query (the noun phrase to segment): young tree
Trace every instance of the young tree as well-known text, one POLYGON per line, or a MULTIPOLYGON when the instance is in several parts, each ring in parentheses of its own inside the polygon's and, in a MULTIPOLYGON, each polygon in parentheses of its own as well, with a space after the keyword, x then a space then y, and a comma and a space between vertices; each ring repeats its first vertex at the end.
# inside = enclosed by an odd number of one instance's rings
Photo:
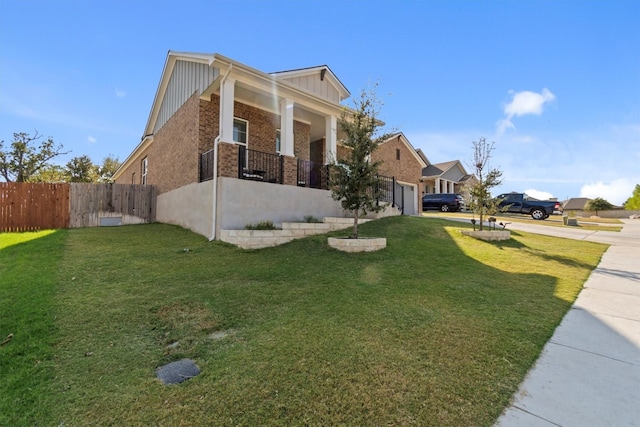
POLYGON ((494 148, 494 142, 489 143, 483 136, 477 141, 472 141, 473 153, 473 159, 471 165, 475 175, 475 180, 470 181, 470 185, 467 188, 469 199, 469 207, 475 213, 479 214, 479 229, 483 231, 483 224, 484 216, 493 214, 497 212, 499 200, 492 199, 490 189, 501 184, 502 172, 498 169, 494 168, 488 169, 492 151, 494 148))
POLYGON ((626 200, 623 205, 626 210, 635 210, 640 209, 640 184, 636 184, 636 185, 631 197, 626 200))
POLYGON ((380 102, 376 96, 375 88, 369 91, 363 90, 359 99, 354 100, 354 110, 344 112, 340 121, 341 128, 346 135, 343 144, 350 149, 349 157, 338 161, 336 166, 331 168, 330 183, 332 190, 332 197, 340 202, 343 209, 352 213, 354 220, 351 238, 358 238, 358 218, 360 214, 365 215, 369 212, 377 212, 385 208, 377 204, 380 194, 380 179, 378 173, 380 162, 371 162, 371 155, 382 141, 388 138, 388 135, 379 133, 380 122, 376 118, 380 108, 380 102))
POLYGON ((98 168, 87 155, 82 155, 84 156, 75 157, 68 162, 66 166, 69 176, 69 182, 78 182, 93 183, 98 181, 98 168))
POLYGON ((13 134, 14 139, 10 146, 5 150, 4 145, 4 141, 0 141, 0 175, 8 182, 25 182, 29 181, 30 177, 49 164, 52 159, 60 155, 66 154, 69 152, 62 152, 62 144, 56 145, 51 137, 41 142, 38 148, 34 144, 43 137, 36 130, 34 137, 28 134, 23 132, 13 134))
POLYGON ((598 216, 598 210, 609 210, 613 208, 613 204, 602 198, 598 197, 588 201, 585 205, 584 209, 588 211, 595 211, 598 216))

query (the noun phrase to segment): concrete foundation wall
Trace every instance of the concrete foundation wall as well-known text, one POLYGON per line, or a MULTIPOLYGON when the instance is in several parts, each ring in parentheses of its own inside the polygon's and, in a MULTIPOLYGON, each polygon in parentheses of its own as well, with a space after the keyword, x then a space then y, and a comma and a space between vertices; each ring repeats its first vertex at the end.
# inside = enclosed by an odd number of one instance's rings
POLYGON ((207 181, 200 183, 193 183, 157 196, 157 210, 156 219, 160 222, 179 225, 209 238, 212 233, 213 181, 207 181))
POLYGON ((279 226, 284 222, 291 221, 302 221, 305 216, 312 216, 316 218, 343 216, 343 212, 338 202, 332 199, 330 191, 300 187, 259 182, 221 177, 218 180, 218 229, 244 229, 246 225, 253 224, 263 221, 270 221, 279 226))

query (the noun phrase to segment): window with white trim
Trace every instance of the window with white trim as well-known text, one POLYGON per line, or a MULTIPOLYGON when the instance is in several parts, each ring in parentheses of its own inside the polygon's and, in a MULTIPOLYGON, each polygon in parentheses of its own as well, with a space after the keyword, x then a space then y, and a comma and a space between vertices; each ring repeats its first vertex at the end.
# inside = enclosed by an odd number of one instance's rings
POLYGON ((248 121, 244 119, 234 118, 233 125, 233 141, 246 146, 248 141, 248 121))
POLYGON ((275 146, 276 153, 279 153, 280 155, 281 149, 281 133, 280 129, 277 129, 276 131, 275 146))
POLYGON ((148 158, 146 157, 142 159, 141 168, 141 184, 146 185, 147 183, 148 162, 148 158))

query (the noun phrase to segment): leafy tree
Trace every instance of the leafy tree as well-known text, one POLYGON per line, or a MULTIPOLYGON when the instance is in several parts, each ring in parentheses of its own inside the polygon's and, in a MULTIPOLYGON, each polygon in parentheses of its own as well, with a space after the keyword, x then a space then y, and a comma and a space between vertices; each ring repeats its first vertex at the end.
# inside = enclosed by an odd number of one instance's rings
POLYGON ((89 156, 83 155, 84 156, 75 157, 68 162, 66 166, 69 176, 69 182, 79 182, 92 183, 98 181, 98 167, 95 166, 89 156))
POLYGON ((353 213, 354 223, 351 238, 358 238, 358 218, 360 214, 365 215, 369 212, 377 212, 385 208, 376 204, 380 196, 380 181, 378 170, 381 162, 371 162, 371 155, 377 148, 381 142, 389 137, 385 134, 378 134, 381 123, 375 119, 380 109, 380 103, 375 94, 375 90, 368 91, 363 90, 359 99, 354 100, 354 111, 344 111, 340 121, 341 128, 346 134, 343 144, 351 150, 347 158, 339 160, 336 166, 332 167, 330 180, 333 199, 341 202, 342 209, 353 213))
POLYGON ((584 209, 588 211, 595 211, 597 216, 599 210, 609 210, 613 208, 613 204, 602 198, 598 197, 588 201, 585 205, 584 209))
POLYGON ((98 176, 99 174, 98 182, 105 183, 112 183, 113 179, 112 178, 116 170, 120 167, 121 163, 118 158, 113 156, 114 155, 109 155, 103 159, 102 164, 98 168, 98 176))
POLYGON ((36 130, 34 136, 21 132, 13 134, 13 140, 10 147, 4 148, 4 141, 0 141, 0 175, 8 182, 26 182, 41 169, 47 166, 52 159, 60 155, 66 154, 69 152, 62 152, 62 144, 56 145, 52 138, 50 137, 42 141, 38 147, 34 146, 42 137, 36 130))
POLYGON ((484 216, 494 214, 499 211, 498 205, 499 200, 492 198, 490 190, 495 187, 501 184, 502 173, 499 169, 493 168, 487 170, 491 156, 491 153, 494 149, 494 142, 489 143, 483 136, 477 141, 472 141, 473 153, 473 158, 471 166, 475 174, 475 180, 470 180, 470 183, 466 189, 468 193, 469 201, 468 206, 474 213, 479 215, 479 229, 483 231, 483 220, 484 216))
POLYGON ((39 170, 29 178, 29 182, 46 183, 60 183, 69 182, 69 175, 67 169, 59 165, 49 165, 44 167, 39 170))
POLYGON ((631 197, 626 200, 623 205, 626 210, 636 210, 640 209, 640 184, 636 184, 636 185, 631 197))

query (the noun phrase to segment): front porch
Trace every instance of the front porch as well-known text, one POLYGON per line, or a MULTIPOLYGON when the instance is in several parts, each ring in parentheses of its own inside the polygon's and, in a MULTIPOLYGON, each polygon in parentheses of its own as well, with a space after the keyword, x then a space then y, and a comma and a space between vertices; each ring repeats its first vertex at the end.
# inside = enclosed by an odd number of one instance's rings
MULTIPOLYGON (((220 143, 219 152, 218 176, 262 182, 327 190, 329 186, 329 166, 308 160, 283 155, 248 149, 241 145, 220 143)), ((200 183, 214 178, 214 150, 209 150, 200 156, 200 183)))

